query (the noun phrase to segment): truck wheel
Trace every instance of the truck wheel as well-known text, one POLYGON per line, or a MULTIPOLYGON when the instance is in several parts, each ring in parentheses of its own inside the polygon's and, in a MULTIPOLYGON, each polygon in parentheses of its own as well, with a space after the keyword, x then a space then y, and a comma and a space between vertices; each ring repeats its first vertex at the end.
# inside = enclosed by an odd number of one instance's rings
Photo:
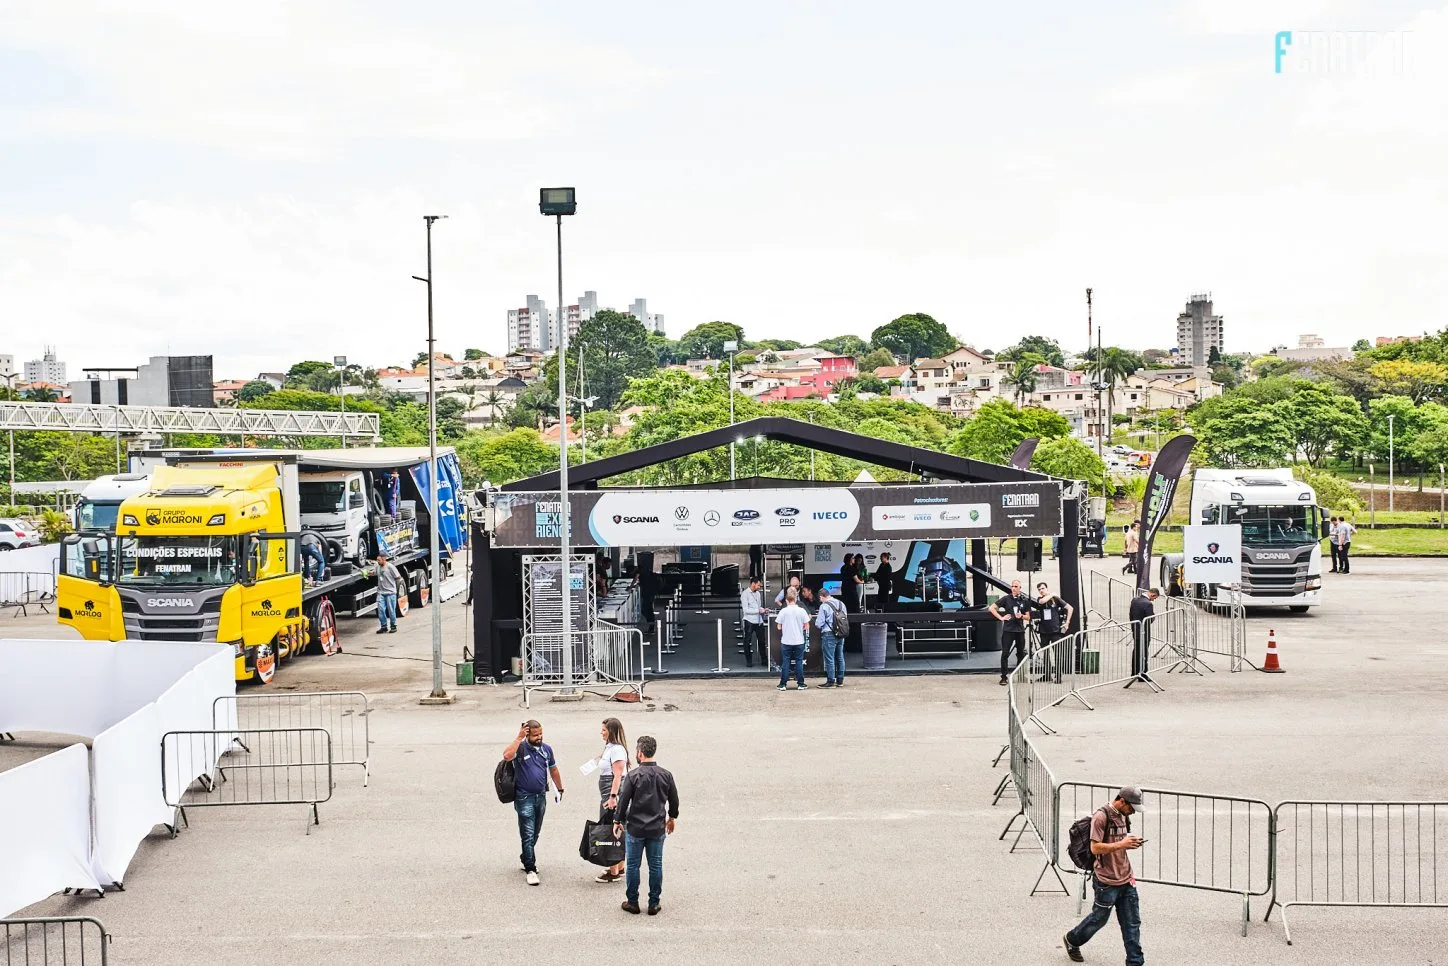
POLYGON ((1309 609, 1309 605, 1289 605, 1289 611, 1296 614, 1300 614, 1307 613, 1309 609))
POLYGON ((408 596, 410 605, 418 608, 427 607, 430 590, 430 585, 423 570, 415 570, 410 572, 408 576, 409 590, 408 596))
POLYGON ((308 641, 311 649, 318 650, 325 655, 331 655, 341 650, 334 608, 329 598, 324 597, 311 608, 308 616, 309 620, 308 641))
POLYGON ((404 584, 397 596, 396 609, 397 607, 397 616, 401 618, 406 616, 410 608, 410 601, 411 595, 410 590, 407 585, 407 578, 404 574, 404 584))

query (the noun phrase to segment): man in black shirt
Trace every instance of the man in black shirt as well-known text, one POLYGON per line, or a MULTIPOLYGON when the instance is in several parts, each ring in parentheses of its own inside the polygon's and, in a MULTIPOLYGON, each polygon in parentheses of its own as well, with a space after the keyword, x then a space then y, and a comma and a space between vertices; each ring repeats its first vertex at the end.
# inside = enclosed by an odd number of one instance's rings
MULTIPOLYGON (((1074 616, 1074 607, 1060 597, 1049 593, 1048 585, 1043 581, 1037 584, 1038 595, 1034 604, 1038 619, 1039 648, 1047 648, 1070 631, 1074 616)), ((1061 682, 1063 655, 1048 651, 1046 658, 1047 662, 1044 673, 1052 675, 1056 684, 1061 682)))
POLYGON ((877 586, 877 601, 880 610, 886 612, 893 611, 897 598, 894 588, 894 573, 889 552, 885 552, 880 555, 880 562, 874 575, 877 586))
POLYGON ((640 884, 642 856, 647 853, 649 868, 649 894, 647 911, 650 916, 659 914, 663 875, 663 849, 666 835, 673 833, 679 812, 679 800, 674 777, 653 760, 657 750, 657 742, 652 736, 641 736, 636 745, 637 767, 625 776, 620 788, 615 813, 614 835, 626 834, 625 901, 620 908, 631 914, 639 914, 638 896, 640 884))
POLYGON ((1012 648, 1016 650, 1017 664, 1026 660, 1026 633, 1030 625, 1032 602, 1023 592, 1020 580, 1012 581, 1010 594, 1001 596, 988 609, 1001 623, 1001 671, 1000 684, 1005 686, 1010 668, 1009 657, 1012 648))
POLYGON ((1151 588, 1142 595, 1131 600, 1129 607, 1129 617, 1135 632, 1135 645, 1132 656, 1132 670, 1133 678, 1145 678, 1147 674, 1148 657, 1154 613, 1154 602, 1159 596, 1159 589, 1151 588))

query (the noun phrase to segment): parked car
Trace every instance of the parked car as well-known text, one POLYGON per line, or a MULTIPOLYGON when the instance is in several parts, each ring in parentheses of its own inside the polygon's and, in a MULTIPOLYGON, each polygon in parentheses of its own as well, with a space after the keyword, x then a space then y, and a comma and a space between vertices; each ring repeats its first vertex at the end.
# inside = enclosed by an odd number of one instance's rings
POLYGON ((1112 452, 1121 455, 1127 454, 1131 452, 1130 447, 1124 444, 1118 444, 1112 447, 1112 452))
POLYGON ((14 519, 0 520, 0 551, 6 551, 30 547, 39 546, 41 542, 39 532, 22 521, 14 519))

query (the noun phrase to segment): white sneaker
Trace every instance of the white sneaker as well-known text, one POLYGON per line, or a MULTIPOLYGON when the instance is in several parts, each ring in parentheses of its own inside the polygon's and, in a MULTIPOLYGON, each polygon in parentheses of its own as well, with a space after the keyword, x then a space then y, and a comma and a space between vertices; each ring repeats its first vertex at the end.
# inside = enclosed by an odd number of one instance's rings
POLYGON ((526 879, 528 886, 537 886, 541 883, 539 877, 536 871, 531 871, 527 873, 526 879))

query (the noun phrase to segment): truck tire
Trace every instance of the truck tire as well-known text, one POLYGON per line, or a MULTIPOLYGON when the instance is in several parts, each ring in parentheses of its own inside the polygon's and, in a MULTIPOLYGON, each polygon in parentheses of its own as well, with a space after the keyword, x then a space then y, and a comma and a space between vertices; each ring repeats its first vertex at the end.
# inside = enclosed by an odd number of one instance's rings
POLYGON ((263 644, 255 647, 253 655, 254 679, 258 684, 265 685, 270 683, 273 679, 277 664, 276 649, 270 644, 263 644))
POLYGON ((428 602, 430 587, 426 572, 420 568, 409 572, 408 577, 409 592, 408 594, 409 602, 412 607, 421 608, 427 606, 428 602))
POLYGON ((1302 614, 1307 613, 1309 609, 1309 605, 1289 605, 1289 612, 1297 614, 1302 614))
POLYGON ((326 656, 342 651, 334 608, 329 598, 323 596, 308 609, 308 641, 309 649, 320 652, 326 656))

